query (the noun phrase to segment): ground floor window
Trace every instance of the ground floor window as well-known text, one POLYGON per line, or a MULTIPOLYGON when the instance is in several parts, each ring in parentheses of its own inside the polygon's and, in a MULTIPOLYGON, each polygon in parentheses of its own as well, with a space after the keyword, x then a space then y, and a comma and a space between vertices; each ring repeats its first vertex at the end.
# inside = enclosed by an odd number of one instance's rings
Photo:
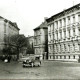
POLYGON ((58 56, 56 56, 56 59, 58 59, 58 56))
POLYGON ((80 56, 79 54, 79 58, 80 60, 80 56))
POLYGON ((51 60, 51 55, 50 58, 51 60))
POLYGON ((75 60, 75 55, 73 57, 75 60))
POLYGON ((64 56, 64 59, 66 59, 66 56, 64 56))
POLYGON ((60 56, 60 59, 62 59, 62 56, 60 56))
POLYGON ((80 44, 78 44, 79 48, 79 52, 80 50, 80 44))
POLYGON ((70 55, 69 58, 70 60, 70 55))
POLYGON ((53 59, 55 59, 55 56, 53 56, 53 59))

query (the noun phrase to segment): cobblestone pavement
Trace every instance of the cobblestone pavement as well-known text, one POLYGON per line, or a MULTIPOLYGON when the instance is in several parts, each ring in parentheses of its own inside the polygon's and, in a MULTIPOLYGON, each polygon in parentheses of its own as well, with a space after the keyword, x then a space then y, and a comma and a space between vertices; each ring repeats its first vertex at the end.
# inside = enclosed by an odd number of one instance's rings
POLYGON ((35 67, 31 68, 33 67, 28 67, 24 68, 22 67, 22 63, 16 62, 11 61, 10 63, 5 63, 1 61, 0 62, 0 79, 80 79, 80 63, 66 62, 52 61, 42 61, 42 63, 41 67, 35 67))

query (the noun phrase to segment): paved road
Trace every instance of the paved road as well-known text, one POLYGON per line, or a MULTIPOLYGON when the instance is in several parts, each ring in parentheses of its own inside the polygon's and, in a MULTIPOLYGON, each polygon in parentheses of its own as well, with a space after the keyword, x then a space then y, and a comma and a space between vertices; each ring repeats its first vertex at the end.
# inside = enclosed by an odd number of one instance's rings
POLYGON ((22 67, 22 63, 14 62, 9 63, 5 63, 0 61, 0 79, 80 79, 80 63, 65 62, 53 61, 43 61, 41 67, 35 67, 31 68, 31 67, 24 68, 22 67))

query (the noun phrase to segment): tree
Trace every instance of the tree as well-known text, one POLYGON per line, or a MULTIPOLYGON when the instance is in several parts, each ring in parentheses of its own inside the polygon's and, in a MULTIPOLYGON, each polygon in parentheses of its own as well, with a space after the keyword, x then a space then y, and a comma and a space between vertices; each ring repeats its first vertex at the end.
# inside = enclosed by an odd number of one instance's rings
POLYGON ((34 50, 32 46, 30 45, 29 41, 28 37, 27 39, 24 35, 14 35, 10 37, 6 37, 8 38, 7 46, 3 49, 3 53, 8 55, 15 54, 17 55, 17 59, 19 59, 19 55, 20 51, 24 50, 25 48, 26 52, 26 53, 30 54, 34 54, 34 50))
POLYGON ((30 45, 29 40, 30 39, 26 38, 27 42, 27 50, 26 54, 34 54, 33 42, 32 45, 31 43, 30 45))
POLYGON ((11 47, 9 46, 4 48, 3 47, 2 53, 3 51, 4 55, 10 55, 11 53, 11 47))
POLYGON ((17 59, 19 59, 19 54, 20 50, 24 47, 27 47, 27 41, 24 35, 15 35, 11 37, 10 38, 10 43, 9 44, 16 47, 17 59))

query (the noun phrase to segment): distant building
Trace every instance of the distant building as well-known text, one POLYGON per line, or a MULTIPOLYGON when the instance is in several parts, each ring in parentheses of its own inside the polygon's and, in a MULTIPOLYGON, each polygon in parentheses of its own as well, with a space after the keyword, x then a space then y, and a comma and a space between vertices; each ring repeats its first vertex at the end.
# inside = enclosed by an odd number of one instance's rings
POLYGON ((48 34, 47 22, 45 21, 43 22, 39 25, 39 26, 34 29, 34 46, 35 54, 38 55, 43 56, 44 59, 44 54, 47 59, 48 53, 47 48, 48 34))
POLYGON ((76 60, 80 58, 80 4, 78 4, 76 5, 71 7, 59 13, 54 15, 51 17, 47 19, 48 25, 48 48, 49 54, 48 56, 49 60, 76 60))
POLYGON ((34 36, 29 36, 27 37, 31 48, 33 48, 34 44, 34 36))
POLYGON ((27 38, 26 36, 27 42, 28 40, 27 52, 26 51, 27 56, 34 55, 34 36, 29 36, 29 34, 27 38))
MULTIPOLYGON (((17 25, 16 23, 11 22, 11 21, 4 18, 0 16, 0 52, 4 47, 9 45, 10 39, 11 36, 19 34, 19 30, 20 30, 17 25)), ((2 53, 2 52, 1 51, 1 53, 2 53)))

